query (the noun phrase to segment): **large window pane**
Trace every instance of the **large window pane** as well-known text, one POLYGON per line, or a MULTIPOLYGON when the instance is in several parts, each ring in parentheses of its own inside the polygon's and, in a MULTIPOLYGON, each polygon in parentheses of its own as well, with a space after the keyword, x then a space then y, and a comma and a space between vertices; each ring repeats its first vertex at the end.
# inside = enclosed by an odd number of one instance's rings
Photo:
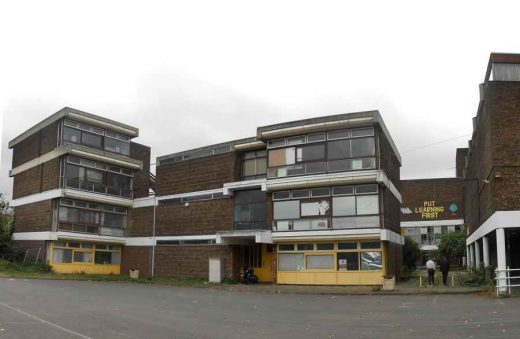
POLYGON ((122 196, 127 197, 131 197, 131 188, 132 178, 128 176, 121 175, 114 173, 108 172, 107 179, 107 192, 110 194, 122 196))
POLYGON ((338 265, 338 270, 341 271, 352 271, 359 270, 359 253, 357 252, 339 252, 337 253, 338 265))
POLYGON ((356 210, 355 197, 353 196, 343 196, 341 197, 333 197, 333 215, 336 216, 354 215, 356 214, 356 210))
POLYGON ((371 195, 367 196, 358 196, 356 197, 357 203, 357 215, 378 214, 379 212, 379 199, 378 195, 371 195))
POLYGON ((75 143, 80 143, 81 141, 81 131, 72 128, 66 127, 64 127, 63 132, 64 133, 63 137, 65 141, 69 141, 75 143))
POLYGON ((306 202, 302 202, 301 205, 301 216, 311 216, 326 215, 330 214, 330 205, 329 201, 325 200, 320 200, 322 201, 306 202))
POLYGON ((72 261, 72 250, 70 249, 60 249, 54 248, 53 251, 53 261, 56 263, 71 263, 72 261))
POLYGON ((104 213, 103 214, 103 218, 102 225, 105 226, 112 227, 125 228, 126 226, 126 215, 112 213, 108 213, 106 212, 104 213))
POLYGON ((332 255, 307 255, 306 257, 306 261, 307 269, 334 269, 334 256, 332 255))
POLYGON ((256 175, 256 159, 252 159, 250 160, 245 160, 243 163, 243 176, 252 176, 256 175))
POLYGON ((361 138, 359 139, 352 139, 351 142, 351 157, 358 157, 373 156, 375 155, 375 151, 374 138, 361 138))
POLYGON ((256 159, 256 175, 266 174, 267 170, 267 158, 258 158, 260 159, 256 159))
POLYGON ((350 157, 350 140, 339 140, 335 141, 329 141, 327 144, 327 152, 328 160, 341 159, 350 157))
POLYGON ((361 252, 361 269, 364 270, 382 270, 382 257, 381 252, 361 252))
POLYGON ((304 269, 304 254, 302 253, 297 253, 299 254, 293 253, 281 253, 278 255, 279 263, 279 270, 282 271, 300 271, 304 269))
POLYGON ((292 147, 290 148, 271 150, 269 152, 269 167, 273 167, 286 165, 290 165, 295 163, 295 149, 296 148, 292 147))
POLYGON ((107 137, 105 137, 104 144, 104 149, 108 151, 125 155, 129 155, 130 148, 130 144, 125 142, 107 137))
POLYGON ((62 222, 68 222, 73 223, 78 222, 78 214, 79 214, 77 209, 65 207, 61 206, 59 209, 59 221, 62 222))
POLYGON ((341 217, 333 218, 333 228, 336 229, 365 228, 375 228, 380 227, 379 222, 379 216, 356 216, 352 217, 341 217))
POLYGON ((325 146, 324 144, 320 144, 318 145, 311 145, 300 147, 297 148, 297 161, 300 162, 319 160, 321 160, 325 159, 325 146))
POLYGON ((300 216, 300 206, 299 201, 278 201, 273 203, 274 209, 274 219, 298 219, 300 216))
POLYGON ((81 143, 85 145, 94 147, 99 148, 101 148, 102 144, 102 137, 99 135, 89 133, 85 132, 82 132, 81 143))
POLYGON ((102 252, 96 251, 95 254, 95 263, 98 264, 112 264, 112 265, 116 264, 120 264, 120 252, 102 252))
POLYGON ((74 262, 79 262, 88 263, 92 262, 92 253, 90 252, 75 251, 74 254, 74 262))

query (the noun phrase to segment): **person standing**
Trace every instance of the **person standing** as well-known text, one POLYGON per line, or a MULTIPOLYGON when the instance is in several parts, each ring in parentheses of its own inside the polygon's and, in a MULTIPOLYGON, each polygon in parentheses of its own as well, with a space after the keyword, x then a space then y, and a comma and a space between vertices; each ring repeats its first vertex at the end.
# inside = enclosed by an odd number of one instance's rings
POLYGON ((443 285, 446 286, 449 284, 447 282, 448 278, 448 273, 450 269, 450 264, 446 257, 442 257, 442 258, 439 264, 442 275, 443 285))
POLYGON ((426 262, 426 266, 428 274, 428 280, 429 286, 435 285, 434 284, 435 265, 434 260, 430 259, 426 262))

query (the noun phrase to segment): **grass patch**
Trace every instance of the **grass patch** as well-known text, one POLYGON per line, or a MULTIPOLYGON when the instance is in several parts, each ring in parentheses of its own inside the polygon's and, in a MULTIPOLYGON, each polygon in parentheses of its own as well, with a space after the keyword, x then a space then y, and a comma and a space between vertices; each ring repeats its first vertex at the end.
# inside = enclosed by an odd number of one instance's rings
POLYGON ((69 274, 52 273, 50 266, 42 264, 25 264, 0 260, 0 277, 9 278, 43 279, 54 280, 98 281, 113 282, 126 282, 150 284, 193 287, 207 287, 209 283, 204 279, 195 277, 183 278, 152 278, 142 277, 137 279, 133 279, 128 275, 118 275, 112 274, 108 275, 88 274, 81 272, 69 274))

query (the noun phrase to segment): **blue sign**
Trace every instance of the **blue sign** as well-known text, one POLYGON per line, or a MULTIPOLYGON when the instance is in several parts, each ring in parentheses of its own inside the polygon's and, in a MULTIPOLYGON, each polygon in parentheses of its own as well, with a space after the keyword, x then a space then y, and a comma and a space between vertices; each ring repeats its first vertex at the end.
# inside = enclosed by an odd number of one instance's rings
POLYGON ((453 203, 449 205, 448 209, 453 213, 457 212, 458 211, 458 207, 457 204, 453 203))

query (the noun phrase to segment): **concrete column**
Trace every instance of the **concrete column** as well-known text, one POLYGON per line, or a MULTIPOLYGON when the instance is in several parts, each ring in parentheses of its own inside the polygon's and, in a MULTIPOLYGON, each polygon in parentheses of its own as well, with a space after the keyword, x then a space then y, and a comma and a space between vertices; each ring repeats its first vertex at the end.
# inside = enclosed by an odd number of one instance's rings
MULTIPOLYGON (((497 270, 506 270, 506 251, 505 234, 505 230, 502 228, 497 228, 496 230, 497 264, 497 270)), ((507 282, 505 278, 507 274, 503 271, 501 272, 499 271, 497 275, 498 280, 497 283, 499 288, 499 292, 505 292, 506 288, 507 282)))
POLYGON ((470 264, 469 266, 470 268, 474 268, 475 266, 474 247, 474 243, 473 243, 469 245, 470 252, 469 259, 470 264))
POLYGON ((486 236, 482 238, 483 246, 483 262, 485 267, 489 267, 489 245, 488 236, 487 238, 486 236))
POLYGON ((470 256, 470 247, 468 244, 466 247, 466 264, 465 262, 466 267, 471 267, 470 256))
POLYGON ((480 268, 481 262, 480 251, 480 247, 479 240, 476 240, 474 244, 475 244, 475 268, 480 268))

